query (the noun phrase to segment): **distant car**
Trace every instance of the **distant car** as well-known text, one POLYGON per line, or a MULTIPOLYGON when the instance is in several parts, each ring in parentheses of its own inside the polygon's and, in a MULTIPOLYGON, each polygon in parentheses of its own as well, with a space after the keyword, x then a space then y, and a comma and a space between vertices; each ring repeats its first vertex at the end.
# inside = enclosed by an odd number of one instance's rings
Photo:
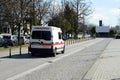
POLYGON ((30 36, 25 36, 25 43, 28 44, 30 39, 30 36))
POLYGON ((20 38, 20 42, 21 44, 25 44, 25 40, 24 36, 21 36, 20 38))
POLYGON ((6 44, 5 43, 4 39, 0 37, 0 47, 2 47, 6 44))
POLYGON ((21 44, 28 44, 29 42, 29 38, 25 36, 21 36, 20 39, 21 44))
POLYGON ((7 34, 1 34, 5 42, 7 42, 7 45, 12 46, 16 46, 18 43, 17 37, 15 35, 7 34))
POLYGON ((116 39, 120 39, 120 34, 116 34, 115 37, 116 39))

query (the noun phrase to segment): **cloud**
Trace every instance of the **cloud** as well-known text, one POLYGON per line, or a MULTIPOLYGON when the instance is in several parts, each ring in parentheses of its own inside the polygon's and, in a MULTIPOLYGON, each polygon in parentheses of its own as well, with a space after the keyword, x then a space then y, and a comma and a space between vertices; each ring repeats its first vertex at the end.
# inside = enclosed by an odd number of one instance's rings
POLYGON ((115 15, 119 15, 120 13, 120 9, 116 8, 114 9, 109 10, 110 14, 115 15))
POLYGON ((102 14, 96 13, 98 14, 93 14, 92 18, 96 20, 101 20, 99 19, 104 20, 108 20, 109 18, 102 14))

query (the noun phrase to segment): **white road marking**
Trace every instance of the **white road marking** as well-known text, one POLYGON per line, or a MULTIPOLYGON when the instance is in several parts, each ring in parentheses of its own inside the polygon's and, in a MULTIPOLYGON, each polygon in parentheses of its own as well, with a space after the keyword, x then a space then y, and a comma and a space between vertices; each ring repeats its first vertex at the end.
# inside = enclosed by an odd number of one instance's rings
POLYGON ((20 74, 14 76, 7 79, 5 80, 15 80, 26 75, 31 73, 39 69, 41 69, 49 65, 54 62, 59 60, 63 58, 71 55, 75 53, 84 49, 85 48, 81 48, 81 49, 75 51, 70 53, 71 54, 67 54, 57 58, 53 60, 47 62, 34 68, 24 72, 20 74))
POLYGON ((5 80, 15 80, 26 75, 31 73, 39 69, 45 68, 44 67, 49 65, 51 63, 45 63, 43 64, 38 66, 34 68, 24 72, 20 74, 14 76, 7 79, 5 80))
POLYGON ((53 60, 47 61, 50 63, 52 63, 62 59, 63 58, 69 56, 78 52, 84 49, 86 47, 81 47, 81 48, 72 52, 68 54, 66 54, 53 60))

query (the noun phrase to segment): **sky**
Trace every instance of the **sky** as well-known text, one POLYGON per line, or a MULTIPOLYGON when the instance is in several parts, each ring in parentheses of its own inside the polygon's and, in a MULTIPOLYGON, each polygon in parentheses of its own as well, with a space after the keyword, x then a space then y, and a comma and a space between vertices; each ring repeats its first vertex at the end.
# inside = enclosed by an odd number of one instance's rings
POLYGON ((113 27, 119 24, 120 26, 120 21, 119 23, 120 17, 120 0, 89 0, 92 2, 91 6, 93 10, 93 14, 91 14, 88 20, 88 23, 95 24, 95 25, 99 25, 99 20, 103 20, 102 21, 105 26, 113 26, 113 27))
MULTIPOLYGON (((86 23, 89 24, 99 25, 99 20, 102 20, 104 26, 108 26, 115 27, 116 25, 120 25, 120 0, 87 0, 85 1, 89 1, 93 4, 91 4, 91 8, 93 9, 93 13, 88 17, 86 17, 86 23)), ((56 5, 58 5, 58 3, 62 0, 54 0, 56 1, 56 5)))

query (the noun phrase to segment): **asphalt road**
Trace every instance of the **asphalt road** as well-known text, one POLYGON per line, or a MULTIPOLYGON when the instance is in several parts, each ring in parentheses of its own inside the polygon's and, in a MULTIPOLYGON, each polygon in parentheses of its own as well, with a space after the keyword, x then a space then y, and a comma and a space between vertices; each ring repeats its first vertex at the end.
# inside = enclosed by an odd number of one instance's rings
POLYGON ((104 39, 99 38, 91 40, 82 42, 67 46, 66 49, 65 54, 58 54, 57 57, 52 57, 44 55, 37 56, 32 58, 30 54, 27 54, 27 49, 22 49, 23 51, 22 55, 20 56, 16 53, 19 53, 18 50, 13 50, 14 54, 13 56, 12 54, 12 58, 9 58, 8 53, 3 51, 4 52, 0 52, 0 80, 82 80, 86 74, 92 66, 94 64, 105 49, 109 43, 112 39, 108 39, 102 38, 104 39))

